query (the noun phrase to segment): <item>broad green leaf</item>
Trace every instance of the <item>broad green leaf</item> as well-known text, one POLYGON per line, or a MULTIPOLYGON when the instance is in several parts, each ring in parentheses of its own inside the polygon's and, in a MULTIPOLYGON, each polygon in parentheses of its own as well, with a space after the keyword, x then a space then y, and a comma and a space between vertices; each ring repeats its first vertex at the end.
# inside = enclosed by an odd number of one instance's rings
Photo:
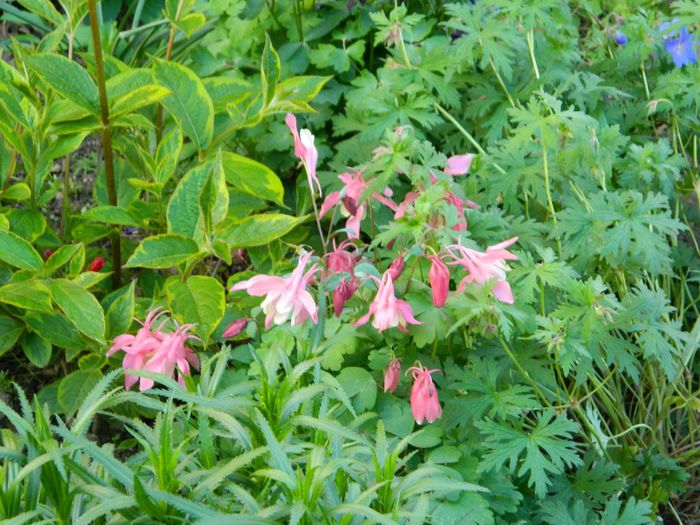
POLYGON ((153 73, 151 69, 137 68, 123 71, 107 80, 106 85, 107 95, 111 105, 118 99, 135 92, 144 86, 153 85, 153 73))
POLYGON ((370 410, 374 407, 377 396, 377 388, 375 380, 367 370, 359 367, 346 367, 338 374, 337 379, 347 394, 352 400, 354 409, 359 413, 370 410))
POLYGON ((132 113, 146 106, 159 102, 171 93, 168 88, 154 84, 150 84, 137 88, 130 93, 126 93, 112 102, 110 113, 113 119, 128 113, 132 113))
POLYGON ((216 279, 206 276, 191 276, 184 282, 176 278, 172 278, 166 283, 165 290, 169 309, 180 324, 191 323, 196 324, 194 332, 201 337, 206 344, 210 335, 222 320, 225 310, 225 293, 222 284, 216 279))
POLYGON ((4 231, 0 231, 0 259, 11 266, 26 270, 38 270, 42 268, 43 264, 43 260, 33 247, 25 240, 11 232, 4 231))
POLYGON ((297 217, 274 213, 249 216, 239 221, 232 219, 223 223, 218 238, 233 248, 261 246, 266 244, 285 235, 297 226, 307 220, 309 216, 297 217))
POLYGON ((51 255, 44 264, 45 272, 49 275, 64 265, 83 247, 82 243, 67 245, 62 246, 54 252, 51 255))
POLYGON ((281 64, 279 56, 275 50, 268 34, 265 35, 265 45, 263 51, 261 62, 261 81, 263 93, 263 108, 266 108, 273 99, 276 87, 280 77, 281 71, 281 64))
POLYGON ((197 244, 191 239, 181 235, 167 234, 163 234, 146 238, 141 242, 127 262, 125 267, 164 268, 169 268, 186 261, 189 258, 198 253, 199 249, 197 244))
POLYGON ((62 96, 96 115, 99 113, 99 96, 97 87, 86 70, 77 63, 57 54, 49 53, 40 53, 26 58, 26 62, 39 77, 43 80, 53 89, 62 96))
POLYGON ((11 283, 0 286, 0 303, 9 304, 24 309, 48 312, 52 311, 50 290, 42 281, 32 280, 28 280, 23 282, 11 283))
POLYGON ((52 346, 50 342, 44 339, 34 332, 26 333, 20 342, 25 355, 34 366, 41 368, 45 367, 51 358, 52 346))
POLYGON ((255 94, 255 88, 248 82, 241 79, 230 77, 211 77, 203 80, 205 86, 213 102, 215 113, 223 112, 229 104, 240 103, 251 97, 255 94))
POLYGON ((17 90, 12 88, 9 84, 5 85, 0 83, 0 107, 7 113, 8 117, 11 117, 16 123, 21 125, 26 128, 31 127, 21 103, 21 95, 17 90))
POLYGON ((12 348, 23 331, 24 329, 23 325, 18 321, 9 317, 4 316, 0 316, 0 356, 12 348))
POLYGON ((203 189, 200 200, 200 204, 204 214, 206 229, 209 232, 213 231, 216 225, 226 218, 229 208, 229 195, 221 160, 220 153, 212 163, 211 169, 209 171, 209 177, 207 182, 203 189))
POLYGON ((21 201, 28 200, 31 196, 31 191, 29 187, 26 183, 15 183, 8 187, 4 192, 0 192, 0 199, 4 199, 17 201, 21 201))
POLYGON ((75 325, 81 333, 101 344, 106 344, 104 339, 105 333, 105 320, 102 308, 94 296, 79 285, 66 279, 55 279, 50 282, 51 293, 53 300, 63 312, 75 325))
POLYGON ((109 341, 118 335, 127 332, 132 322, 134 316, 135 302, 135 285, 136 281, 132 281, 124 293, 115 299, 109 307, 106 316, 106 336, 109 341))
POLYGON ((154 180, 162 185, 166 184, 171 177, 175 174, 180 154, 183 144, 183 138, 179 127, 176 127, 163 137, 157 148, 155 157, 156 167, 154 175, 154 180))
POLYGON ((138 226, 141 224, 132 215, 130 212, 123 208, 118 206, 102 205, 91 209, 81 215, 82 218, 92 221, 127 226, 138 226))
POLYGON ((169 201, 166 215, 168 222, 168 233, 179 234, 192 238, 198 243, 203 242, 208 223, 214 218, 219 222, 225 214, 228 207, 228 195, 221 195, 224 191, 222 170, 220 160, 216 160, 207 162, 192 169, 181 179, 169 201), (210 191, 203 191, 212 178, 215 182, 210 191), (216 187, 220 188, 219 192, 213 191, 216 187))
POLYGON ((239 190, 259 198, 274 202, 283 205, 284 189, 281 181, 273 171, 266 166, 253 160, 234 153, 224 152, 222 156, 222 163, 227 182, 239 190))
POLYGON ((46 231, 47 225, 44 215, 34 210, 15 208, 6 212, 6 216, 9 221, 10 229, 13 233, 18 235, 30 243, 34 242, 38 238, 46 231))
POLYGON ((58 389, 58 401, 65 414, 72 415, 79 409, 84 400, 90 393, 98 383, 102 377, 102 373, 94 370, 90 371, 78 370, 66 376, 60 383, 58 389))
POLYGON ((201 151, 210 143, 213 133, 213 127, 214 111, 212 102, 202 82, 194 72, 182 65, 157 59, 155 63, 155 78, 162 85, 170 90, 172 94, 163 99, 162 103, 182 128, 184 132, 201 151))
POLYGON ((176 24, 178 28, 182 30, 186 37, 189 38, 192 34, 196 30, 201 28, 205 23, 206 19, 204 15, 200 13, 190 13, 180 18, 176 24))
POLYGON ((275 103, 280 102, 310 102, 316 97, 323 87, 332 77, 328 76, 324 77, 320 76, 299 76, 287 79, 279 83, 276 88, 274 99, 275 103))
POLYGON ((49 0, 18 0, 18 3, 31 12, 39 16, 52 24, 52 25, 57 26, 63 24, 64 18, 49 0))
POLYGON ((33 331, 37 333, 57 347, 66 349, 79 350, 86 348, 86 344, 81 337, 73 324, 63 314, 56 312, 31 312, 24 316, 24 321, 33 331))

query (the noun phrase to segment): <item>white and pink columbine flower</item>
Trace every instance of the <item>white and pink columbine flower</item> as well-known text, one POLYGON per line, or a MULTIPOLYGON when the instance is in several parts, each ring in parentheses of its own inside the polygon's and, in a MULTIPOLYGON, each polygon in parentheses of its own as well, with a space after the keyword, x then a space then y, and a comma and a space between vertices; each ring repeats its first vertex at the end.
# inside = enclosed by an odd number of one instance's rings
POLYGON ((315 193, 314 184, 317 189, 320 197, 322 194, 322 190, 316 174, 316 170, 318 159, 318 152, 315 146, 315 136, 307 129, 297 130, 297 122, 294 114, 288 113, 286 116, 285 121, 293 135, 295 150, 295 156, 300 159, 305 169, 312 199, 315 197, 315 193))
POLYGON ((403 332, 407 332, 406 324, 412 324, 416 325, 423 324, 414 318, 411 307, 406 301, 397 299, 395 295, 393 282, 389 271, 386 271, 381 281, 376 295, 369 308, 368 312, 354 323, 354 327, 366 324, 373 315, 372 325, 381 332, 389 328, 396 327, 403 332))
POLYGON ((265 296, 261 306, 266 315, 264 327, 269 328, 273 323, 279 325, 291 320, 291 324, 302 325, 306 319, 311 318, 314 323, 318 323, 318 308, 312 296, 306 289, 311 278, 318 268, 315 263, 305 272, 307 264, 312 256, 312 252, 305 252, 299 258, 298 266, 288 278, 269 275, 258 275, 247 280, 236 283, 230 291, 246 290, 250 296, 265 296))
POLYGON ((483 284, 492 279, 497 280, 492 289, 493 294, 500 301, 511 305, 514 301, 510 286, 506 279, 507 266, 505 260, 517 260, 517 256, 505 249, 516 242, 518 238, 514 237, 496 245, 488 247, 485 252, 467 248, 459 244, 449 245, 447 249, 449 255, 453 260, 448 264, 461 266, 467 270, 468 275, 462 279, 458 288, 459 293, 463 292, 467 284, 472 282, 483 284))

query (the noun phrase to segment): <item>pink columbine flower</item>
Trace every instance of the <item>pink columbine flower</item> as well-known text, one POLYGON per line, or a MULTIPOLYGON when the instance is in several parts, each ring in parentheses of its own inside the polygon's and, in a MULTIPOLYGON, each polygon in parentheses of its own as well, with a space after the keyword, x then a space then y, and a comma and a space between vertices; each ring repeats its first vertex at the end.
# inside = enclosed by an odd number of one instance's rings
POLYGON ((447 159, 446 165, 444 171, 445 174, 455 176, 459 175, 463 175, 467 173, 469 169, 473 159, 473 154, 467 154, 465 155, 459 155, 453 156, 447 159))
POLYGON ((401 364, 399 359, 393 359, 390 363, 385 370, 384 379, 384 392, 389 392, 394 393, 397 389, 400 378, 401 370, 401 364))
POLYGON ((301 129, 301 131, 297 131, 297 122, 294 114, 288 113, 285 118, 286 123, 292 133, 294 140, 295 152, 295 156, 301 160, 306 172, 309 186, 312 198, 315 197, 314 183, 318 191, 319 196, 322 195, 322 190, 316 174, 316 170, 318 158, 318 152, 314 144, 315 138, 313 134, 307 129, 301 129))
MULTIPOLYGON (((190 374, 190 365, 199 368, 199 361, 197 355, 185 345, 188 340, 198 338, 187 333, 194 325, 184 325, 180 327, 173 333, 166 333, 161 331, 164 321, 154 331, 153 326, 154 322, 167 312, 160 307, 150 311, 136 335, 124 334, 117 336, 107 353, 109 357, 119 350, 125 353, 122 364, 124 369, 143 370, 159 373, 172 377, 177 369, 179 383, 184 385, 183 376, 190 374)), ((139 381, 139 390, 144 391, 153 387, 154 383, 152 379, 125 374, 125 386, 128 390, 139 381)))
POLYGON ((363 177, 361 170, 353 173, 343 173, 338 177, 344 184, 343 190, 328 194, 321 207, 319 216, 322 217, 331 209, 342 201, 342 206, 341 210, 344 215, 348 217, 346 224, 349 239, 354 239, 359 238, 361 221, 364 217, 366 209, 366 203, 359 204, 368 184, 363 177))
POLYGON ((407 207, 414 203, 420 195, 420 193, 416 191, 412 191, 407 193, 402 202, 398 204, 390 198, 386 196, 387 192, 385 189, 384 195, 375 192, 372 194, 373 198, 390 208, 394 213, 394 219, 401 219, 405 214, 407 207))
POLYGON ((423 366, 409 368, 406 373, 411 373, 413 377, 414 381, 411 391, 410 398, 411 410, 416 423, 420 425, 425 421, 432 423, 441 417, 442 411, 439 401, 437 391, 430 374, 441 371, 437 369, 429 370, 423 366))
POLYGON ((517 260, 517 256, 505 249, 516 242, 518 238, 514 237, 501 243, 487 248, 486 253, 467 248, 459 244, 455 244, 447 247, 448 252, 453 261, 447 264, 460 265, 468 271, 468 275, 461 281, 457 291, 461 293, 466 288, 466 284, 473 282, 483 284, 491 279, 495 279, 496 283, 492 290, 495 297, 501 302, 513 304, 514 300, 510 286, 506 279, 507 266, 505 260, 517 260))
POLYGON ((376 295, 369 308, 368 312, 354 323, 354 326, 359 326, 367 323, 372 315, 374 318, 372 324, 380 332, 392 327, 398 327, 402 332, 407 332, 406 324, 423 324, 414 318, 410 305, 405 301, 397 299, 395 295, 393 282, 389 271, 386 271, 381 281, 376 295))
POLYGON ((432 295, 433 305, 437 307, 443 307, 445 304, 449 293, 450 273, 448 268, 439 256, 433 255, 428 257, 431 261, 431 267, 429 273, 429 279, 432 291, 432 295))
POLYGON ((268 275, 258 275, 247 280, 236 283, 230 291, 246 290, 250 296, 266 296, 261 305, 266 315, 264 327, 268 328, 273 324, 283 324, 291 319, 292 324, 301 325, 306 319, 311 318, 314 323, 318 322, 318 308, 312 296, 306 289, 310 279, 317 270, 317 264, 312 265, 308 271, 303 272, 312 255, 311 251, 300 255, 297 268, 286 278, 268 275))
POLYGON ((246 327, 249 321, 245 316, 244 318, 238 319, 229 324, 222 334, 222 338, 233 338, 241 334, 246 327))
POLYGON ((341 281, 333 292, 332 299, 334 307, 334 312, 337 317, 340 317, 345 303, 352 297, 359 286, 359 281, 354 274, 354 269, 360 257, 346 249, 350 247, 355 248, 353 244, 348 241, 344 241, 336 248, 334 240, 334 250, 325 255, 326 267, 324 277, 334 273, 345 273, 349 276, 343 276, 341 281))

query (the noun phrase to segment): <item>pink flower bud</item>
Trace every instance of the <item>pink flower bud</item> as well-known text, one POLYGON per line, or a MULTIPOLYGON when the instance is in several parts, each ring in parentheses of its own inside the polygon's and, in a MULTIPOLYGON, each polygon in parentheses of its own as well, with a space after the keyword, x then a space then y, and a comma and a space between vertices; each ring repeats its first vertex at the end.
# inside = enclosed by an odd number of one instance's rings
POLYGON ((430 256, 428 257, 432 262, 429 273, 429 277, 432 293, 433 305, 437 307, 443 307, 447 299, 449 291, 450 275, 449 269, 442 261, 439 256, 430 256))
POLYGON ((334 312, 336 317, 340 317, 345 303, 353 296, 359 284, 356 278, 350 281, 344 280, 334 289, 332 300, 333 300, 334 312))
POLYGON ((250 319, 246 318, 242 318, 232 322, 225 330, 222 334, 222 338, 232 338, 240 335, 247 325, 250 319))
POLYGON ((99 272, 104 266, 105 265, 105 261, 103 257, 95 257, 91 262, 89 266, 89 271, 95 272, 99 272))
POLYGON ((441 417, 442 411, 438 398, 438 394, 432 379, 431 374, 438 371, 437 369, 429 370, 421 366, 422 367, 413 367, 406 371, 412 373, 414 380, 410 396, 411 411, 416 422, 419 425, 426 421, 430 424, 441 417))
POLYGON ((400 378, 401 368, 401 364, 399 359, 393 359, 390 363, 385 370, 384 379, 384 392, 389 392, 394 393, 397 389, 400 378))
POLYGON ((394 282, 400 277, 403 272, 404 268, 404 261, 402 255, 399 255, 391 264, 388 270, 388 272, 394 282))

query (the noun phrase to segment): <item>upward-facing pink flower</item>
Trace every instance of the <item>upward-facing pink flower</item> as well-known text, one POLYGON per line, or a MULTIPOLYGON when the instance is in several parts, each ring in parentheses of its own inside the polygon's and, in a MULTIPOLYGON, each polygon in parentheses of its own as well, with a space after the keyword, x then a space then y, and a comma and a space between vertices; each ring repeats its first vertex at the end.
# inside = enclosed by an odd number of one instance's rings
POLYGON ((319 196, 322 195, 322 190, 316 174, 316 170, 318 158, 318 152, 314 144, 315 138, 313 134, 307 129, 301 129, 301 131, 297 131, 297 123, 296 118, 293 113, 288 113, 285 118, 286 123, 293 135, 295 148, 295 156, 299 158, 304 166, 312 198, 314 198, 315 194, 314 184, 317 187, 319 196))
MULTIPOLYGON (((194 325, 184 325, 178 328, 175 333, 167 333, 160 330, 165 321, 154 330, 153 325, 155 321, 167 312, 159 307, 150 311, 136 335, 124 334, 117 336, 107 353, 109 357, 119 350, 125 353, 122 364, 124 369, 143 370, 159 373, 172 377, 177 369, 179 383, 184 384, 183 375, 190 375, 190 365, 199 368, 199 361, 196 354, 184 344, 190 339, 197 339, 187 333, 194 325)), ((125 387, 128 389, 139 381, 141 391, 147 390, 153 387, 154 383, 152 379, 125 374, 125 387)))
POLYGON ((411 392, 410 397, 411 410, 416 423, 421 424, 426 421, 430 424, 441 417, 442 411, 438 398, 438 394, 432 379, 431 374, 440 371, 436 369, 430 370, 424 367, 421 366, 408 368, 407 372, 412 374, 414 381, 411 392))
POLYGON ((291 319, 292 324, 301 325, 306 319, 311 318, 314 323, 318 322, 317 307, 311 294, 306 290, 309 280, 317 270, 317 265, 312 265, 308 271, 304 271, 312 255, 311 251, 300 255, 297 268, 286 278, 268 275, 258 275, 250 279, 236 283, 230 291, 246 290, 251 296, 266 296, 261 305, 266 315, 265 327, 269 328, 273 323, 282 324, 291 319))
POLYGON ((392 327, 398 327, 402 332, 407 332, 406 324, 423 324, 414 318, 410 305, 405 301, 400 300, 396 298, 392 279, 388 270, 384 275, 381 281, 376 295, 369 308, 368 312, 354 323, 354 326, 359 326, 367 323, 372 315, 374 318, 372 324, 380 332, 392 327))
POLYGON ((459 244, 455 244, 447 247, 448 254, 454 260, 448 264, 463 266, 468 271, 468 275, 461 281, 457 291, 463 292, 467 284, 471 282, 482 284, 494 278, 496 282, 492 290, 494 295, 499 301, 512 304, 514 300, 510 286, 506 279, 506 272, 508 268, 505 261, 510 260, 517 260, 517 256, 505 249, 516 242, 518 238, 514 237, 506 241, 490 247, 484 252, 467 248, 459 244))

